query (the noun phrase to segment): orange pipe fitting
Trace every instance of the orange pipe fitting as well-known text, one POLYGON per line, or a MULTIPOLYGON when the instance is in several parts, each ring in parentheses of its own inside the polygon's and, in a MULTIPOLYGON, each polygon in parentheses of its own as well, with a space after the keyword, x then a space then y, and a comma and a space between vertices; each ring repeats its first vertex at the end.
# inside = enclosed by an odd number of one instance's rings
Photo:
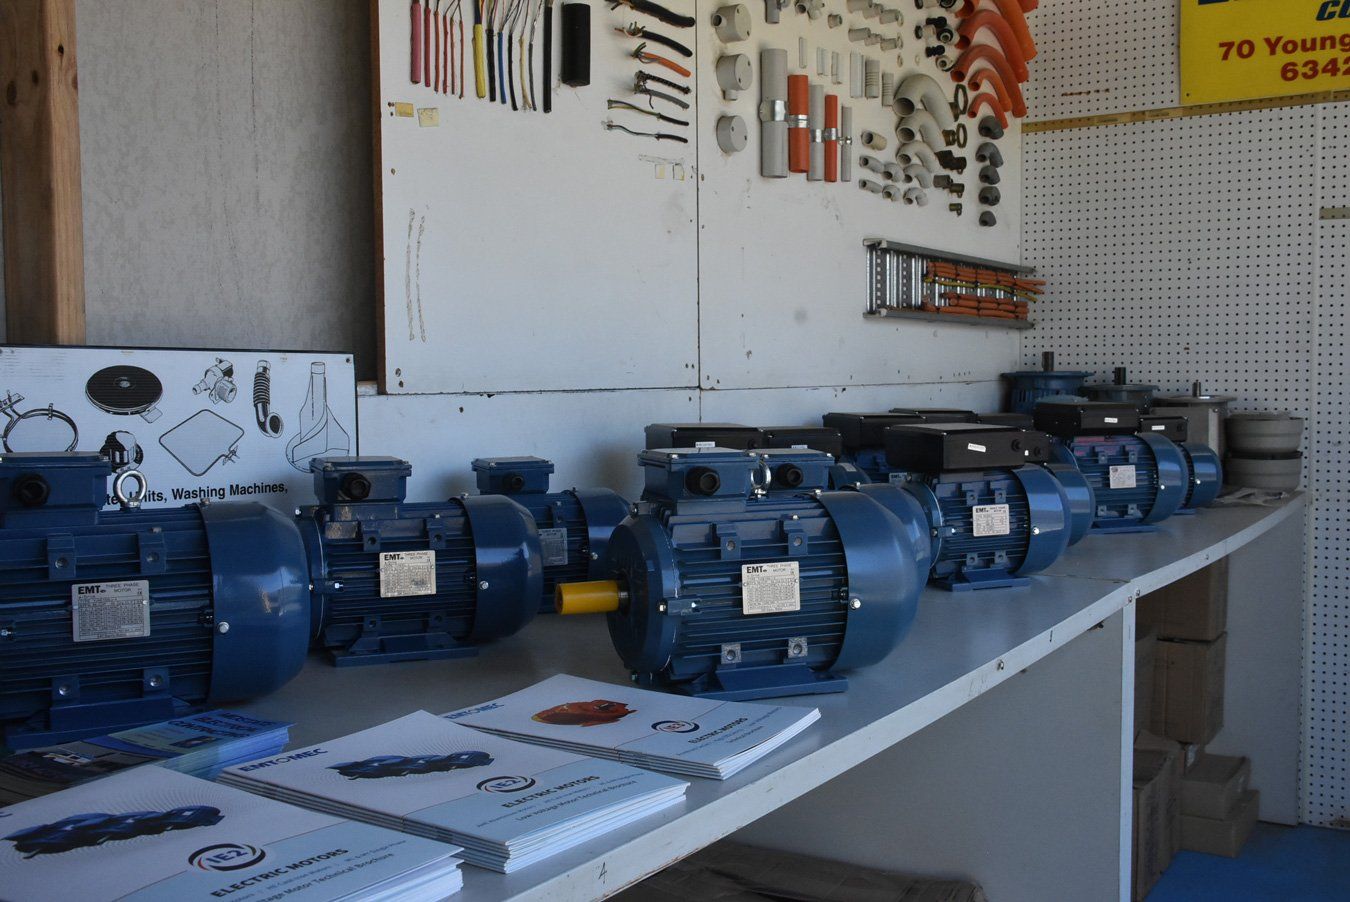
POLYGON ((993 32, 1019 81, 1024 82, 1030 78, 1024 55, 1015 35, 1005 19, 993 10, 985 9, 964 21, 959 27, 960 38, 957 44, 958 49, 964 49, 970 46, 980 30, 986 28, 993 32))
POLYGON ((988 106, 992 112, 997 118, 1002 128, 1006 130, 1009 126, 1007 114, 999 104, 997 97, 993 94, 985 92, 976 96, 970 105, 968 113, 971 119, 977 119, 982 106, 988 106))
POLYGON ((1023 9, 1018 0, 993 0, 1014 33, 1021 47, 1026 60, 1034 59, 1037 53, 1036 46, 1025 19, 1023 9))

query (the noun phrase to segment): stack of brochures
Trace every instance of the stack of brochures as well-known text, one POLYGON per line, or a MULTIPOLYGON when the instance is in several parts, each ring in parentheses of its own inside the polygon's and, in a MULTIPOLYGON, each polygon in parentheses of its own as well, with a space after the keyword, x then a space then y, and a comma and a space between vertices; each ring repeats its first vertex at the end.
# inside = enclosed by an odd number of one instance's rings
POLYGON ((513 739, 689 776, 726 779, 771 752, 820 718, 818 709, 708 700, 656 692, 558 674, 530 687, 495 700, 443 715, 447 720, 513 739))
POLYGON ((458 891, 462 884, 457 847, 307 810, 158 767, 143 767, 0 809, 0 895, 9 902, 62 899, 158 902, 297 900, 437 900, 458 891))
POLYGON ((463 727, 422 711, 391 722, 322 744, 226 769, 219 778, 222 782, 305 807, 461 846, 464 861, 507 874, 681 801, 688 783, 620 764, 522 744, 463 727))
POLYGON ((210 779, 228 765, 277 753, 288 743, 290 723, 263 720, 221 709, 83 740, 20 752, 0 759, 0 805, 13 804, 134 767, 152 763, 190 775, 210 779))

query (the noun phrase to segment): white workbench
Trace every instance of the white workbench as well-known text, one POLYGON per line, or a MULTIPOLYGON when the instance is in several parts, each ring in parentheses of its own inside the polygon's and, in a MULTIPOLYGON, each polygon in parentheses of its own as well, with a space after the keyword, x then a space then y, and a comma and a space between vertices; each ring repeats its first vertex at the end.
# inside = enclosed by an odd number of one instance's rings
MULTIPOLYGON (((1158 533, 1089 537, 1025 589, 956 593, 927 590, 910 636, 882 663, 852 675, 848 693, 781 700, 784 704, 819 706, 824 717, 803 735, 729 781, 694 780, 684 804, 507 877, 466 866, 463 902, 512 899, 564 900, 601 898, 743 827, 745 841, 868 864, 976 879, 995 899, 1128 898, 1135 598, 1231 553, 1228 725, 1213 747, 1232 745, 1254 757, 1254 784, 1263 790, 1263 818, 1291 821, 1297 762, 1300 585, 1304 500, 1300 495, 1274 508, 1219 508, 1164 523, 1158 533)), ((559 672, 618 682, 626 679, 602 619, 541 617, 517 637, 489 646, 475 659, 336 669, 315 657, 291 685, 239 709, 264 717, 295 720, 292 745, 311 744, 421 709, 438 713, 494 697, 559 672)))

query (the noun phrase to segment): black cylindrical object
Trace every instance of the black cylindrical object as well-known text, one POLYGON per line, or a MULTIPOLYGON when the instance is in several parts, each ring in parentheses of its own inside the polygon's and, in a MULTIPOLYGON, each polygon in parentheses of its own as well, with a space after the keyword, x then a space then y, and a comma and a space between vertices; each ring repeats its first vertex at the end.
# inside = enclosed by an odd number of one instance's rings
POLYGON ((584 3, 566 3, 562 5, 561 26, 562 51, 560 69, 560 81, 574 87, 590 85, 590 7, 584 3))

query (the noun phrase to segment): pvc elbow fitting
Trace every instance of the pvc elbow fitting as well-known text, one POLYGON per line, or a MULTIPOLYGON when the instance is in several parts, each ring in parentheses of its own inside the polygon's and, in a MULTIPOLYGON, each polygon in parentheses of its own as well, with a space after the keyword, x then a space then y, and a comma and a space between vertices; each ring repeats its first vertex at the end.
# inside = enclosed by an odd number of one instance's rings
POLYGON ((950 103, 941 87, 932 77, 925 74, 910 75, 900 83, 894 98, 894 110, 902 117, 907 117, 916 112, 921 106, 933 116, 941 129, 948 130, 954 127, 955 122, 950 103))
POLYGON ((976 152, 976 157, 977 161, 996 167, 1001 167, 1004 163, 1004 159, 998 148, 994 143, 986 141, 980 144, 976 152))
POLYGON ((918 164, 912 164, 904 169, 903 173, 907 180, 917 181, 922 188, 928 189, 933 187, 933 178, 931 173, 918 164))
POLYGON ((947 147, 948 143, 944 134, 938 123, 932 115, 925 110, 920 109, 903 118, 897 128, 897 136, 903 144, 922 139, 931 148, 938 149, 947 147))
POLYGON ((981 212, 979 216, 979 225, 983 227, 992 227, 997 225, 997 216, 991 211, 986 210, 981 212))
POLYGON ((928 197, 925 191, 917 187, 912 187, 905 190, 903 197, 905 203, 922 207, 928 205, 928 197))
POLYGON ((1001 201, 1001 193, 997 187, 989 186, 981 189, 979 195, 979 200, 981 204, 989 207, 996 207, 1001 201))
POLYGON ((941 167, 936 156, 927 144, 916 141, 910 141, 901 146, 897 152, 897 160, 906 164, 918 163, 931 172, 938 172, 941 167))
POLYGON ((1000 183, 1001 177, 998 169, 989 165, 985 165, 980 169, 979 178, 981 183, 987 185, 996 185, 1000 183))

